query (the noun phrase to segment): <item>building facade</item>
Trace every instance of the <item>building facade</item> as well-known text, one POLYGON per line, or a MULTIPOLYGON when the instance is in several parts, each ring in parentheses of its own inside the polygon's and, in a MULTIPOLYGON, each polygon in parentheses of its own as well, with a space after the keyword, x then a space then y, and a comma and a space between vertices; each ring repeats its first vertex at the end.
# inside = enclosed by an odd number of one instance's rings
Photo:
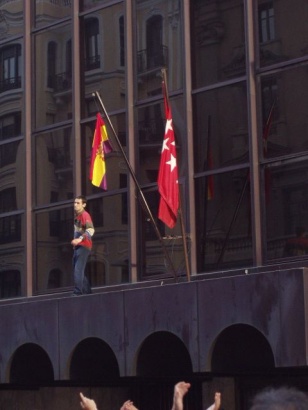
MULTIPOLYGON (((305 369, 305 288, 308 245, 304 230, 308 225, 306 168, 308 159, 306 102, 308 97, 305 85, 308 70, 307 3, 303 0, 292 2, 285 0, 79 0, 0 0, 0 314, 4 322, 11 320, 28 330, 20 333, 13 327, 2 341, 1 383, 27 385, 28 374, 19 363, 28 355, 36 357, 42 368, 32 370, 36 386, 106 381, 107 374, 82 378, 88 358, 83 351, 102 351, 101 360, 112 373, 112 387, 126 395, 130 377, 147 377, 154 379, 163 375, 150 371, 156 364, 147 360, 156 345, 173 346, 172 335, 183 342, 175 359, 185 356, 183 367, 170 364, 172 382, 180 375, 193 377, 196 382, 194 406, 209 400, 206 379, 215 373, 227 378, 225 389, 229 408, 237 404, 245 408, 245 395, 237 393, 235 376, 243 370, 238 353, 228 369, 218 360, 228 345, 226 341, 244 334, 247 342, 255 338, 255 332, 237 327, 222 340, 217 337, 231 326, 257 326, 254 330, 260 332, 260 351, 266 353, 266 368, 293 368, 305 369), (181 207, 176 227, 171 230, 157 219, 158 202, 157 178, 165 124, 162 84, 162 71, 165 70, 176 139, 181 207), (71 301, 72 275, 71 270, 74 196, 86 194, 96 230, 94 245, 86 270, 96 294, 82 301, 71 301), (91 317, 113 298, 113 291, 117 295, 103 326, 116 318, 121 327, 112 333, 122 341, 116 349, 112 335, 98 332, 99 322, 88 330, 86 316, 81 315, 86 331, 76 334, 72 342, 56 318, 63 315, 73 315, 87 303, 94 304, 87 312, 91 317), (114 150, 106 157, 108 191, 94 187, 89 179, 89 167, 96 112, 102 112, 114 150), (148 329, 141 316, 134 322, 131 318, 138 307, 148 303, 159 313, 158 297, 170 299, 170 317, 176 317, 178 302, 160 287, 172 284, 186 290, 178 294, 190 316, 176 330, 161 318, 148 329), (217 288, 230 293, 234 287, 237 314, 232 315, 233 298, 219 301, 223 304, 213 324, 192 301, 202 306, 202 285, 211 293, 212 280, 219 281, 217 288), (277 346, 287 323, 291 327, 297 312, 296 330, 302 347, 297 352, 290 339, 283 342, 284 354, 277 346), (244 294, 252 295, 255 291, 265 309, 251 309, 255 316, 247 318, 243 312, 252 306, 239 302, 244 294), (293 313, 277 316, 277 328, 267 329, 273 322, 268 316, 273 307, 293 313), (73 352, 79 349, 84 361, 80 371, 73 352), (143 195, 154 218, 154 227, 141 200, 143 195), (132 347, 126 331, 140 333, 132 347), (37 319, 29 323, 20 313, 24 310, 37 319), (266 284, 276 280, 279 289, 266 288, 266 284), (154 337, 143 351, 141 347, 151 333, 154 337), (139 306, 123 302, 129 300, 132 293, 139 306), (190 320, 197 326, 184 335, 190 320), (149 298, 144 295, 146 287, 155 289, 149 298), (294 295, 300 288, 302 293, 296 305, 294 295), (44 331, 53 335, 47 343, 44 331), (101 101, 109 115, 104 116, 101 101), (203 349, 193 343, 205 343, 203 349), (42 325, 50 320, 54 326, 42 325), (161 235, 157 238, 156 225, 161 235)), ((251 350, 244 371, 253 372, 259 367, 251 359, 257 350, 251 350)), ((140 388, 137 395, 145 406, 150 407, 140 388)), ((156 396, 147 385, 147 397, 156 396)), ((158 397, 165 395, 162 386, 158 397)))

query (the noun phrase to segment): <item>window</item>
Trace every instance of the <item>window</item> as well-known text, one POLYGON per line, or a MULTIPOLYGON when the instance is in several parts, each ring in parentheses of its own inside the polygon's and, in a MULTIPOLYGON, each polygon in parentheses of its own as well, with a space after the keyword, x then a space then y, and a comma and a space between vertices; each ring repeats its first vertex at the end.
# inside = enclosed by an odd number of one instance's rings
POLYGON ((6 270, 8 271, 4 271, 0 272, 0 298, 3 298, 16 297, 21 295, 21 287, 20 272, 17 270, 6 270))
POLYGON ((162 16, 157 15, 150 18, 147 22, 146 32, 147 58, 147 69, 156 68, 160 66, 164 64, 164 59, 162 39, 162 16))
POLYGON ((2 218, 0 218, 0 244, 15 242, 20 241, 21 239, 21 215, 12 215, 2 218))
POLYGON ((72 68, 72 43, 71 39, 67 41, 66 46, 66 73, 69 79, 70 78, 71 80, 72 68))
POLYGON ((122 15, 119 20, 119 28, 120 46, 120 66, 123 67, 125 66, 125 34, 124 28, 125 30, 124 22, 124 18, 122 15))
POLYGON ((1 145, 0 146, 0 168, 4 167, 8 165, 13 164, 16 162, 17 153, 20 142, 21 141, 14 141, 14 142, 1 145))
POLYGON ((21 114, 22 113, 18 112, 17 113, 13 113, 5 116, 0 117, 0 141, 3 141, 8 139, 13 138, 21 134, 21 114))
POLYGON ((259 27, 260 43, 263 43, 271 41, 275 39, 274 15, 274 10, 273 5, 272 3, 266 3, 259 8, 259 27))
POLYGON ((47 59, 48 59, 47 63, 48 75, 47 82, 47 86, 50 88, 55 88, 56 74, 56 65, 57 51, 57 47, 56 43, 52 41, 53 42, 49 42, 48 46, 47 59))
POLYGON ((98 50, 98 46, 99 26, 98 20, 94 18, 91 18, 85 21, 85 39, 86 57, 86 61, 85 66, 87 71, 90 70, 96 69, 100 67, 100 58, 98 50))
POLYGON ((0 65, 1 63, 0 72, 0 92, 2 92, 13 89, 21 87, 21 45, 10 45, 12 46, 3 47, 0 51, 0 65))
POLYGON ((0 213, 8 212, 16 210, 17 208, 16 192, 16 188, 15 187, 11 187, 3 190, 0 193, 0 213))
POLYGON ((47 288, 50 289, 54 289, 59 288, 61 287, 63 274, 61 270, 59 269, 52 269, 49 274, 47 288))

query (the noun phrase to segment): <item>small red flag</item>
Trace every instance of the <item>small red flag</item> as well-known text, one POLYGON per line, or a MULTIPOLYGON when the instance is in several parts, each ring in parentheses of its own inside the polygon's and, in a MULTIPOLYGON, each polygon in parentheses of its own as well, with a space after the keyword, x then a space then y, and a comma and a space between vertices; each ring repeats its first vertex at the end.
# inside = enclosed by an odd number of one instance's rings
POLYGON ((105 124, 100 114, 97 112, 96 119, 96 125, 93 138, 91 160, 90 168, 89 177, 93 185, 102 189, 107 190, 106 171, 105 154, 111 152, 112 150, 108 137, 105 124))
POLYGON ((160 200, 158 214, 158 218, 164 222, 169 228, 173 228, 176 224, 179 205, 178 167, 177 166, 177 162, 176 149, 171 110, 169 106, 165 84, 163 81, 163 88, 165 111, 166 120, 165 133, 162 148, 158 178, 158 190, 160 194, 160 200))

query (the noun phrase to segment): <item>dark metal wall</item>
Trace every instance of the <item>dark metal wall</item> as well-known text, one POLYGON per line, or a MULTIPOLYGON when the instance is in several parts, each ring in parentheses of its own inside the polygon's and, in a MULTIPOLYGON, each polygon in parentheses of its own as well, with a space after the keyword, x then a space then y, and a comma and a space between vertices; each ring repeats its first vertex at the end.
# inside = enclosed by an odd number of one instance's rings
MULTIPOLYGON (((240 325, 238 338, 246 327, 262 337, 272 351, 275 367, 306 366, 307 347, 306 336, 307 271, 303 268, 284 271, 270 272, 202 280, 194 278, 188 283, 168 284, 146 287, 129 287, 125 290, 119 290, 78 297, 32 298, 0 302, 0 383, 12 382, 11 375, 27 363, 20 349, 30 344, 46 354, 46 363, 50 362, 53 372, 54 380, 70 380, 72 362, 78 346, 85 341, 102 341, 107 349, 114 354, 114 362, 118 367, 119 376, 139 376, 138 369, 147 367, 146 355, 142 356, 143 366, 138 366, 140 352, 149 340, 160 332, 164 336, 171 335, 175 342, 174 351, 180 346, 184 346, 193 372, 201 372, 212 371, 212 354, 225 330, 240 325)), ((152 350, 163 351, 164 347, 161 342, 157 345, 150 345, 152 350)), ((95 350, 88 349, 87 356, 96 355, 95 350)), ((29 357, 29 351, 36 355, 35 350, 23 350, 29 357)), ((37 364, 34 356, 32 368, 37 364)), ((248 352, 250 342, 247 340, 248 352)), ((227 339, 224 346, 228 346, 227 339)), ((153 365, 149 359, 149 366, 153 365)))

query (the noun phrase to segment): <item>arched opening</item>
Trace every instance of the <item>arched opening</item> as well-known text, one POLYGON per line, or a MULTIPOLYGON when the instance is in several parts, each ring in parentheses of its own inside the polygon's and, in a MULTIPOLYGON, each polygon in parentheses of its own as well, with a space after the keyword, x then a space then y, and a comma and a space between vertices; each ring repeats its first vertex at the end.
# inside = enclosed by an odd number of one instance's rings
POLYGON ((146 39, 147 61, 147 69, 156 68, 160 66, 164 65, 163 50, 163 42, 162 37, 163 31, 162 20, 162 16, 156 15, 148 19, 146 25, 146 39))
POLYGON ((73 353, 70 366, 70 379, 74 381, 83 382, 96 382, 104 380, 109 380, 119 378, 119 369, 116 357, 109 345, 103 341, 97 338, 87 338, 78 344, 73 353))
POLYGON ((30 384, 43 385, 52 382, 54 379, 53 367, 49 357, 45 351, 38 345, 31 343, 27 343, 18 348, 12 357, 10 369, 10 383, 23 384, 30 384))
POLYGON ((49 289, 53 289, 60 288, 62 285, 62 280, 63 274, 61 270, 56 268, 50 271, 48 279, 48 283, 47 288, 49 289))
POLYGON ((86 268, 86 273, 92 287, 106 286, 106 275, 105 264, 102 262, 95 260, 91 260, 87 263, 86 268))
POLYGON ((190 357, 185 345, 179 338, 172 334, 164 331, 151 334, 143 343, 140 349, 137 361, 137 376, 150 377, 174 378, 178 380, 188 377, 192 375, 192 365, 190 357))
POLYGON ((229 327, 220 334, 216 342, 212 353, 211 368, 212 372, 235 373, 250 371, 251 372, 261 370, 273 369, 275 365, 273 353, 269 344, 265 337, 256 329, 248 325, 238 324, 229 327))

